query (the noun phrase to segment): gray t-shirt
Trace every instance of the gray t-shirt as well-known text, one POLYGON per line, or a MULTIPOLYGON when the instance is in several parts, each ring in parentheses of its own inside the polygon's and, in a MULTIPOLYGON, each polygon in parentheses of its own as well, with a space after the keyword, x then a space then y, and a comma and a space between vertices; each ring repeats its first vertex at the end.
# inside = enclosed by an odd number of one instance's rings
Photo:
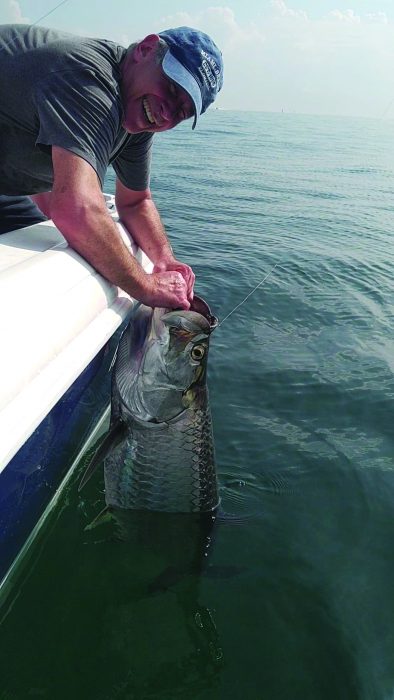
POLYGON ((126 54, 126 49, 110 41, 77 36, 35 26, 17 24, 13 25, 0 25, 0 194, 31 194, 51 190, 53 181, 51 146, 59 146, 80 156, 94 168, 102 185, 107 167, 111 162, 122 184, 133 190, 143 190, 149 186, 152 133, 128 134, 122 127, 123 109, 120 88, 120 65, 126 54))

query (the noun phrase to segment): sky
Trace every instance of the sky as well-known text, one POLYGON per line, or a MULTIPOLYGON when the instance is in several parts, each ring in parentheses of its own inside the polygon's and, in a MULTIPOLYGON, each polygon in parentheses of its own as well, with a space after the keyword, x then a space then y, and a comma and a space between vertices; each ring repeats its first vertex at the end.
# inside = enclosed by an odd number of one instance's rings
POLYGON ((125 46, 149 34, 174 26, 187 25, 201 29, 210 34, 222 51, 224 60, 224 85, 216 103, 221 109, 251 110, 279 112, 394 118, 394 0, 234 0, 226 4, 216 4, 203 0, 198 3, 178 0, 156 0, 148 3, 126 0, 65 0, 58 8, 59 0, 0 0, 0 23, 15 22, 37 23, 83 35, 98 36, 114 40, 125 46))

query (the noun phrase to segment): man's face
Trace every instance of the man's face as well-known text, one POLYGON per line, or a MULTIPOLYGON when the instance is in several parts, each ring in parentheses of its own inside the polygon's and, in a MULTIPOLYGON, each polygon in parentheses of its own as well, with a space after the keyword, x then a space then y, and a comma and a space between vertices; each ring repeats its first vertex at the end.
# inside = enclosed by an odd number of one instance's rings
POLYGON ((169 79, 163 71, 161 64, 157 62, 157 48, 159 38, 155 35, 150 35, 135 47, 131 56, 126 57, 122 75, 122 86, 124 117, 123 126, 129 133, 136 133, 144 131, 155 132, 164 131, 172 128, 182 121, 194 116, 194 105, 188 93, 175 82, 169 79))

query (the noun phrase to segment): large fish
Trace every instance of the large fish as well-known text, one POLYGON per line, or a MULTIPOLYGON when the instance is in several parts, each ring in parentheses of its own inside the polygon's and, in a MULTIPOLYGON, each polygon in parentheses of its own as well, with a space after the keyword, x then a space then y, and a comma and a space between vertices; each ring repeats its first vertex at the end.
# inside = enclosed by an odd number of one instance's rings
POLYGON ((120 340, 112 376, 111 419, 110 430, 81 481, 80 490, 99 463, 105 459, 104 469, 106 502, 108 507, 148 511, 178 513, 200 513, 213 512, 219 503, 211 419, 206 378, 210 334, 217 325, 217 321, 204 301, 196 296, 191 311, 169 311, 141 306, 137 309, 120 340))
MULTIPOLYGON (((176 597, 176 618, 180 634, 186 634, 189 641, 183 665, 177 653, 175 666, 170 658, 158 671, 160 678, 173 664, 175 673, 182 669, 178 687, 183 689, 186 668, 197 669, 202 684, 211 687, 224 659, 215 623, 210 610, 199 602, 199 582, 201 573, 223 577, 222 569, 208 564, 219 501, 211 418, 207 386, 207 365, 210 335, 218 322, 204 301, 195 297, 191 311, 168 311, 140 306, 134 313, 120 340, 112 373, 111 419, 109 432, 98 449, 80 484, 80 490, 97 466, 104 462, 105 498, 107 506, 86 529, 90 530, 109 520, 115 525, 114 535, 129 546, 112 552, 112 565, 116 571, 117 587, 126 586, 122 618, 130 607, 131 585, 138 599, 172 590, 176 597)), ((154 623, 149 624, 149 610, 139 601, 138 610, 146 609, 146 624, 150 630, 148 655, 155 648, 154 635, 158 634, 157 645, 162 647, 162 630, 170 621, 158 625, 156 606, 154 623)), ((168 600, 162 611, 164 616, 168 614, 168 600)), ((154 676, 155 656, 149 674, 154 676)), ((196 679, 196 671, 191 672, 191 678, 196 679)), ((223 575, 233 575, 233 569, 223 575)))

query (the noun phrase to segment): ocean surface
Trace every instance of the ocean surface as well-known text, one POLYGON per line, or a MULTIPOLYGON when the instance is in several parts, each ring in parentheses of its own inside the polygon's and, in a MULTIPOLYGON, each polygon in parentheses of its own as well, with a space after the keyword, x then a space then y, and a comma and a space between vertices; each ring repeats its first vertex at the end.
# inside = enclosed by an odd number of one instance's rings
MULTIPOLYGON (((394 121, 210 110, 192 134, 188 124, 158 137, 154 147, 152 189, 177 257, 192 265, 197 275, 196 290, 223 320, 266 275, 266 281, 211 336, 209 383, 223 517, 218 519, 204 573, 185 573, 154 587, 148 585, 153 564, 142 541, 117 541, 111 522, 85 531, 104 505, 102 472, 98 472, 80 495, 76 490, 84 467, 80 463, 35 543, 28 563, 21 563, 11 598, 0 611, 0 699, 110 700, 394 700, 394 121)), ((188 546, 181 525, 173 531, 171 546, 188 546)), ((113 192, 114 180, 110 173, 105 188, 113 192)), ((163 571, 167 541, 160 545, 163 571)))

